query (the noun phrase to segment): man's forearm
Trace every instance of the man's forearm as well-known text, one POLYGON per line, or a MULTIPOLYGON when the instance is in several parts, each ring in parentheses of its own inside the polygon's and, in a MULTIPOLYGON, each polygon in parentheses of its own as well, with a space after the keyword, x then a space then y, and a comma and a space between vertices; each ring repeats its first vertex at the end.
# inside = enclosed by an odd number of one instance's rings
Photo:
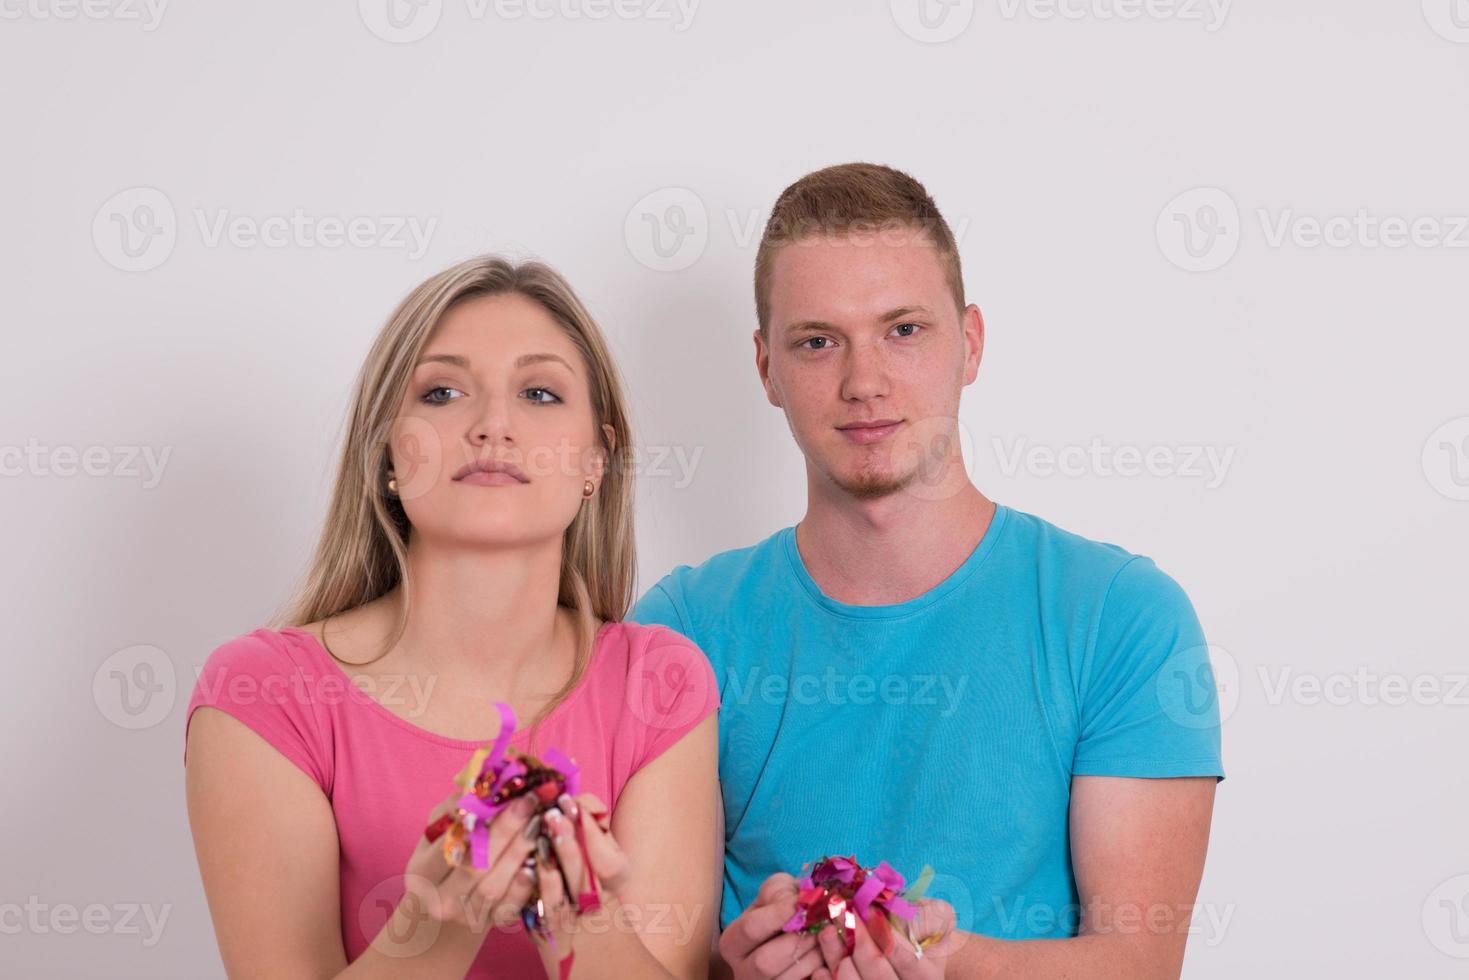
POLYGON ((1071 980, 1177 980, 1181 972, 1182 948, 1180 944, 1162 944, 1157 936, 1143 937, 1112 934, 1087 935, 1062 939, 1007 940, 959 931, 945 971, 946 980, 1071 980))

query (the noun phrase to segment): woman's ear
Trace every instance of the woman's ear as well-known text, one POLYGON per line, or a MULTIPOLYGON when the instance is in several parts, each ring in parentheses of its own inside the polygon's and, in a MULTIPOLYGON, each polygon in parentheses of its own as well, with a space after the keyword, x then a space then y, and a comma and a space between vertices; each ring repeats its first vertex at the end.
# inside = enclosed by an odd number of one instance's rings
POLYGON ((613 426, 607 423, 603 423, 601 427, 606 439, 609 454, 615 453, 617 443, 616 440, 616 431, 613 426))

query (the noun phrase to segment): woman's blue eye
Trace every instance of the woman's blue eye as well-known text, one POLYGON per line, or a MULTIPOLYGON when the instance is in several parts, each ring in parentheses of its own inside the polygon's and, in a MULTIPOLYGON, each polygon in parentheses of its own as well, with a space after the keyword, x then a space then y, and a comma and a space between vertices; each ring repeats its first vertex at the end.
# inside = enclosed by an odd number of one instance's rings
MULTIPOLYGON (((906 329, 910 329, 915 332, 920 329, 920 325, 912 323, 903 323, 896 326, 894 330, 902 331, 906 329)), ((913 336, 913 333, 902 333, 901 336, 905 337, 909 337, 913 336)))
POLYGON ((435 393, 447 391, 453 392, 458 390, 445 386, 435 386, 424 393, 422 397, 422 401, 432 404, 445 404, 449 399, 441 399, 434 397, 435 393))
POLYGON ((559 403, 561 399, 548 389, 536 387, 528 389, 521 394, 524 396, 529 396, 532 401, 543 404, 559 403), (538 394, 548 396, 548 400, 537 397, 538 394))

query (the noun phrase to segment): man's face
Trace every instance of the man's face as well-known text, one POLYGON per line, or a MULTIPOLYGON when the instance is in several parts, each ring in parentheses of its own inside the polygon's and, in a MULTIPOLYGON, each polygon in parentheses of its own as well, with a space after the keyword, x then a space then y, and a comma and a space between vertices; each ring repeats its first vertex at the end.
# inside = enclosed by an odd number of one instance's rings
POLYGON ((951 450, 957 454, 957 413, 962 388, 975 379, 982 350, 984 326, 977 307, 957 310, 940 255, 926 236, 916 231, 894 235, 817 235, 787 244, 775 255, 768 284, 768 339, 756 332, 757 363, 771 404, 784 409, 793 434, 810 467, 859 500, 885 497, 912 486, 951 450))

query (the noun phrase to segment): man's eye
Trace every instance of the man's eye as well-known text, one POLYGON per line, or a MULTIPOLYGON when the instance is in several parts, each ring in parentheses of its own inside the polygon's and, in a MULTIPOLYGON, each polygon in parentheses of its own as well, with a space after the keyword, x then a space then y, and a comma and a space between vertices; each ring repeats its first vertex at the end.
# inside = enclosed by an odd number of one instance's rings
POLYGON ((802 342, 801 346, 806 349, 815 350, 826 349, 830 342, 828 337, 811 337, 802 342), (807 346, 815 343, 818 346, 807 346))
POLYGON ((436 386, 427 390, 422 397, 422 401, 432 404, 444 404, 451 398, 441 398, 435 396, 440 392, 455 392, 462 395, 463 393, 455 389, 445 386, 436 386))
POLYGON ((893 328, 900 333, 900 336, 907 337, 913 336, 917 331, 921 329, 920 325, 913 323, 902 323, 893 328))
POLYGON ((559 403, 562 400, 547 388, 532 387, 522 392, 522 397, 526 397, 535 402, 545 404, 559 403))

